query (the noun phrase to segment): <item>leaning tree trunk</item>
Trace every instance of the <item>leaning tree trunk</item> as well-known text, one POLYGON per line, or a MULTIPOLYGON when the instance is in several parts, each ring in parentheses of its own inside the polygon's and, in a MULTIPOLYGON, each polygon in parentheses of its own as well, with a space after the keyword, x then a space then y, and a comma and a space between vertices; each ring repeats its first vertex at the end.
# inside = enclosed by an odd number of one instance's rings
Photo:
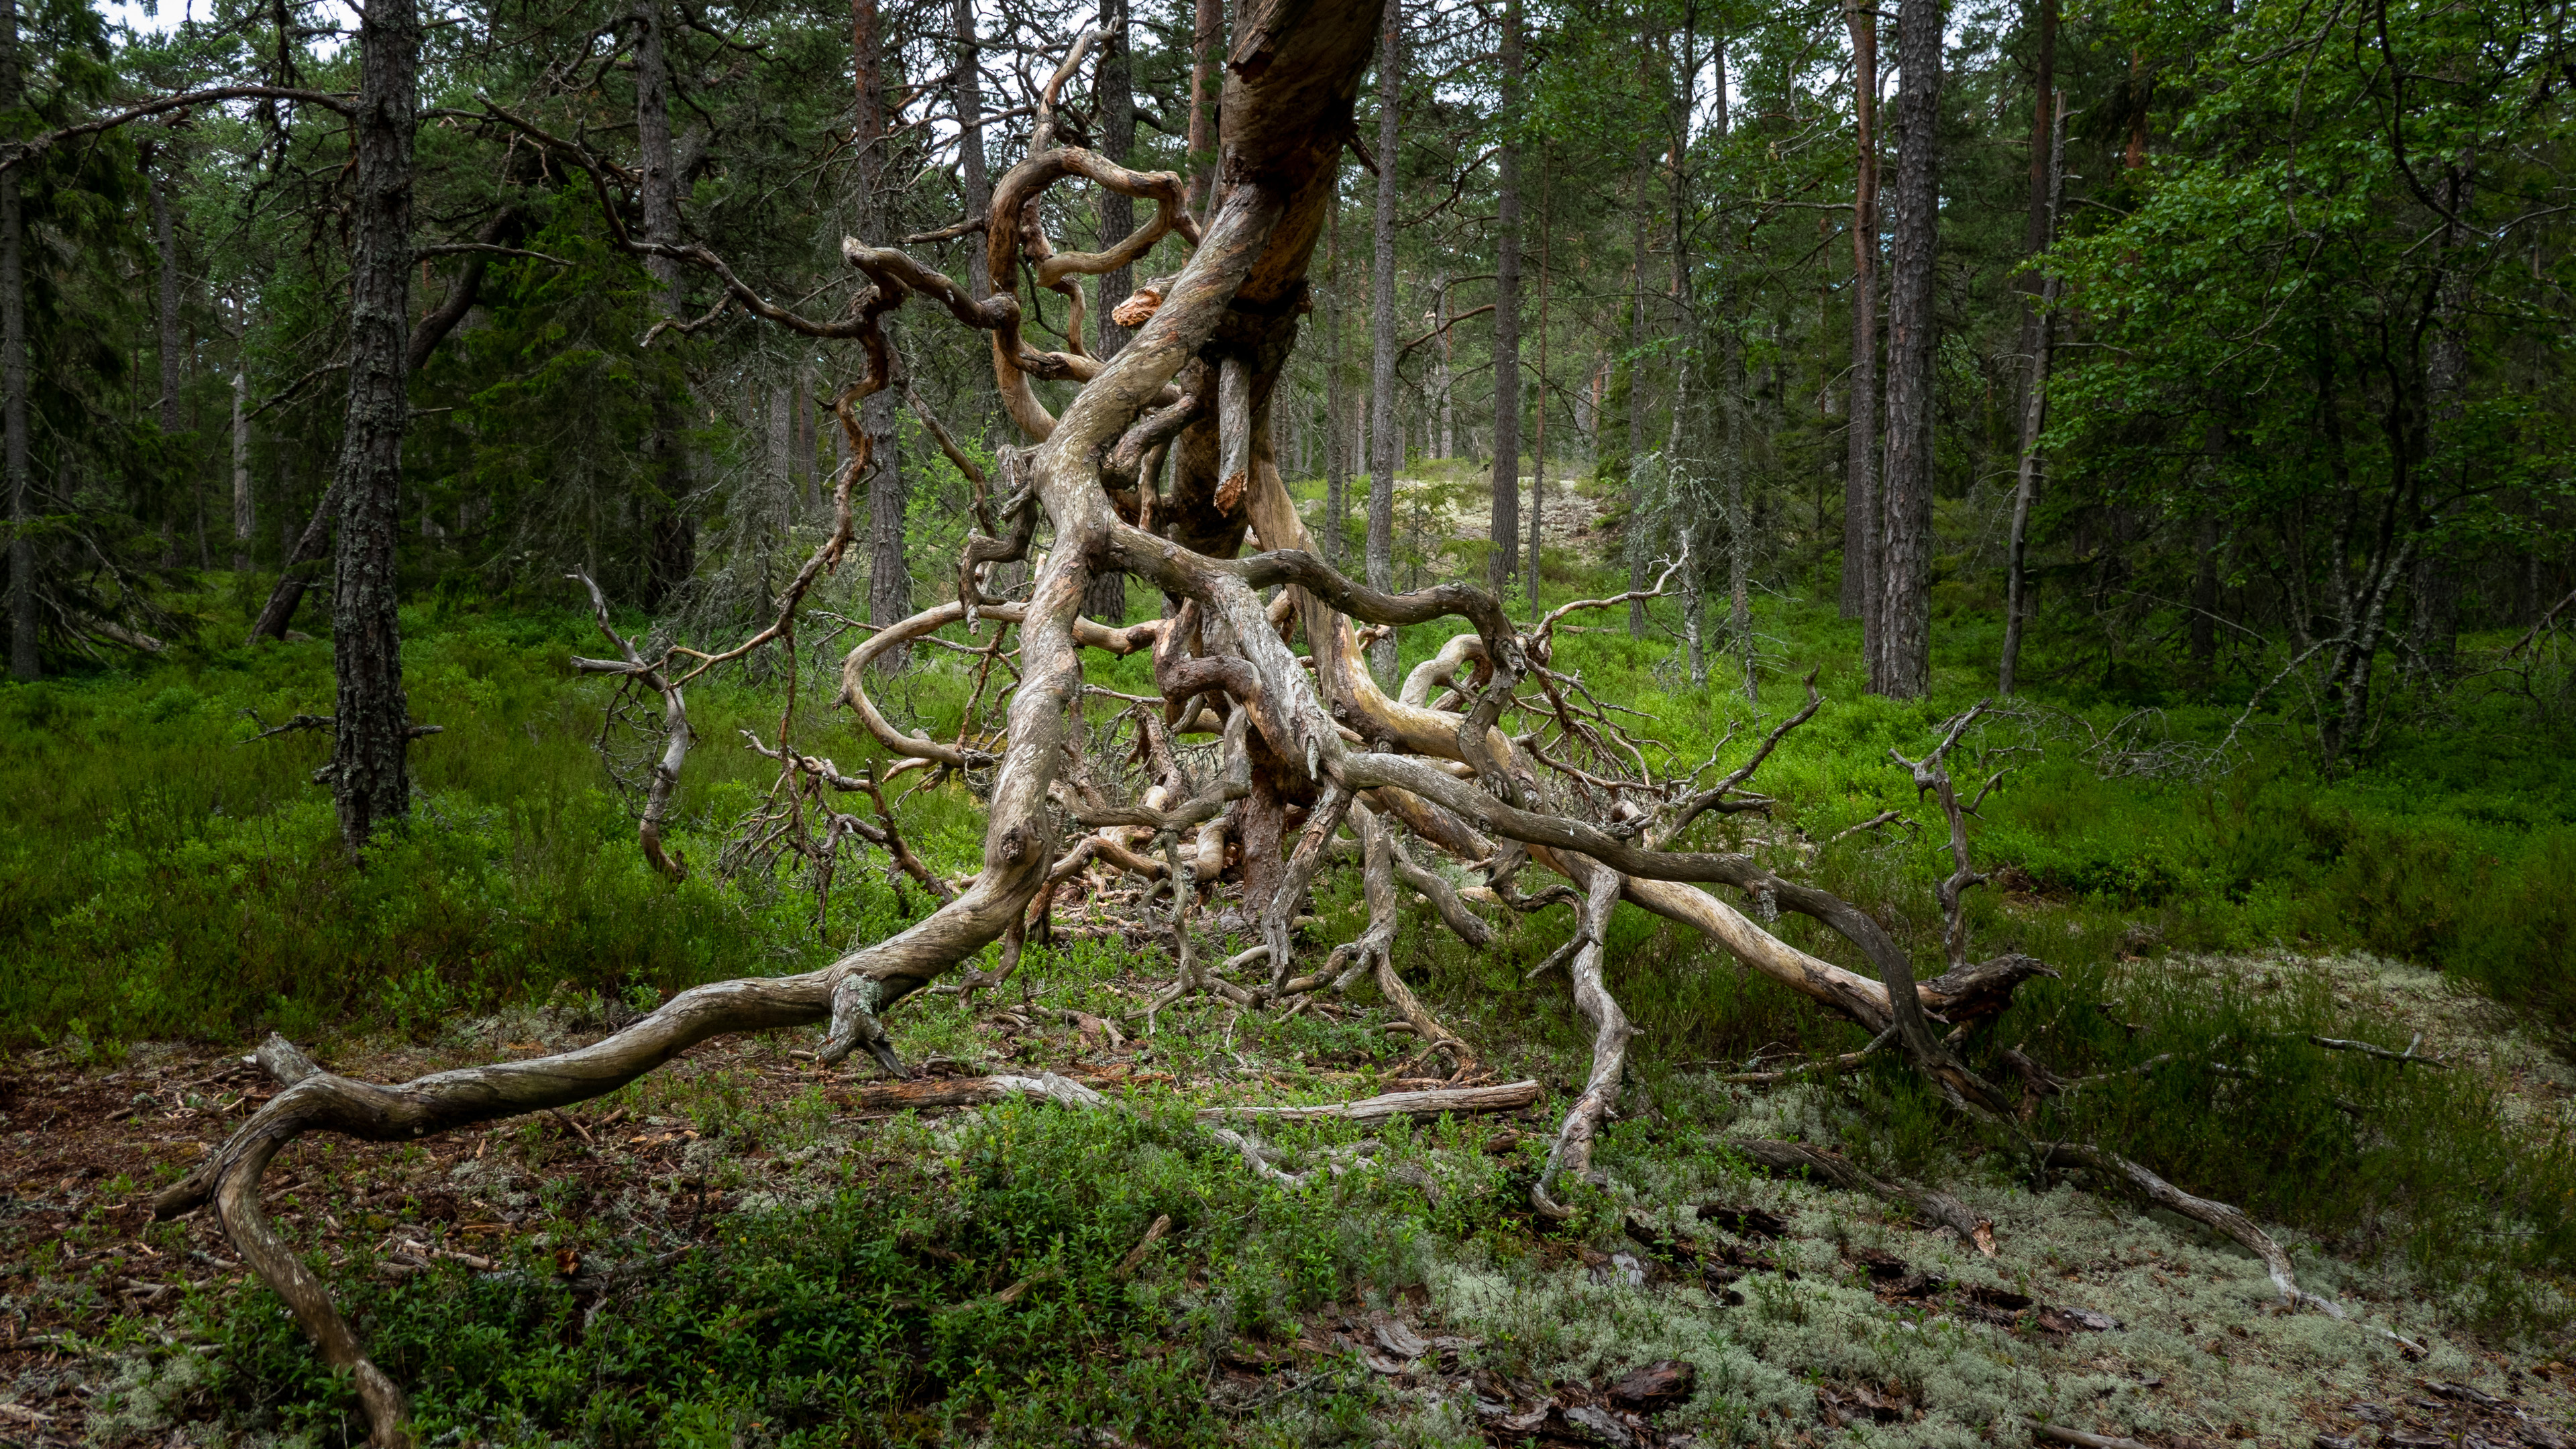
MULTIPOLYGON (((1399 199, 1399 128, 1404 86, 1402 28, 1404 21, 1402 0, 1385 0, 1378 59, 1378 183, 1373 222, 1373 288, 1371 409, 1374 443, 1366 517, 1365 575, 1370 587, 1386 592, 1393 588, 1392 547, 1395 471, 1402 460, 1401 435, 1396 415, 1397 301, 1396 215, 1399 199)), ((1397 664, 1398 640, 1391 630, 1369 649, 1370 668, 1382 685, 1393 684, 1397 664)))
POLYGON ((1521 0, 1505 0, 1502 16, 1499 124, 1504 132, 1497 156, 1498 182, 1496 233, 1498 250, 1493 355, 1494 379, 1494 453, 1491 489, 1489 588, 1499 597, 1518 571, 1520 299, 1518 136, 1522 61, 1521 0))
MULTIPOLYGON (((14 677, 29 681, 41 675, 34 591, 34 558, 27 394, 29 379, 23 264, 23 230, 19 169, 0 170, 0 388, 6 388, 0 414, 5 414, 5 474, 12 528, 9 556, 11 633, 9 666, 14 677)), ((15 108, 20 94, 16 0, 0 0, 0 107, 15 108)))
POLYGON ((1882 505, 1878 473, 1878 235, 1875 112, 1879 80, 1876 52, 1878 14, 1861 0, 1847 0, 1846 17, 1854 55, 1855 188, 1851 229, 1853 246, 1852 333, 1845 477, 1841 616, 1863 621, 1865 657, 1876 658, 1882 505))
POLYGON ((402 440, 406 424, 413 152, 420 29, 413 0, 376 0, 361 14, 361 97, 355 118, 356 172, 351 209, 351 308, 347 420, 335 487, 341 498, 332 605, 336 678, 335 741, 330 777, 343 840, 352 851, 363 849, 379 826, 408 815, 410 787, 405 753, 411 725, 402 681, 396 563, 402 440))
POLYGON ((1945 7, 1937 0, 1905 0, 1900 13, 1900 116, 1903 124, 1895 214, 1889 332, 1888 445, 1889 470, 1886 485, 1882 635, 1885 642, 1872 690, 1896 699, 1922 698, 1929 690, 1929 590, 1933 537, 1934 270, 1937 250, 1939 170, 1938 131, 1945 7))

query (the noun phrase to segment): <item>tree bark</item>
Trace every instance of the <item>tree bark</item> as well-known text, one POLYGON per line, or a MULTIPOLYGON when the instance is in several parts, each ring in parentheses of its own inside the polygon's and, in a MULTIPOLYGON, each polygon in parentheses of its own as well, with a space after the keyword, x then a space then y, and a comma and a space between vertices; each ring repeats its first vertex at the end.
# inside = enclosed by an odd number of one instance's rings
POLYGON ((1504 134, 1498 150, 1497 273, 1493 342, 1495 439, 1491 489, 1489 588, 1499 598, 1518 571, 1520 298, 1518 138, 1522 61, 1521 0, 1505 0, 1501 24, 1500 124, 1504 134))
MULTIPOLYGON (((647 609, 660 609, 694 572, 696 528, 685 504, 694 486, 686 439, 686 420, 675 401, 658 388, 651 409, 651 429, 645 440, 647 563, 642 601, 647 609)), ((667 245, 680 243, 679 177, 670 114, 670 72, 666 47, 668 20, 663 0, 642 0, 635 12, 638 28, 635 62, 637 122, 641 168, 640 196, 644 239, 667 245)), ((669 318, 685 316, 686 302, 680 261, 659 255, 646 258, 646 268, 657 284, 656 306, 669 318)))
MULTIPOLYGON (((1366 519, 1365 565, 1367 582, 1374 588, 1391 591, 1394 476, 1401 459, 1401 432, 1396 421, 1397 285, 1396 218, 1399 200, 1399 131, 1405 80, 1402 28, 1404 21, 1402 0, 1385 0, 1378 58, 1378 182, 1373 223, 1373 287, 1371 407, 1374 441, 1366 519)), ((1369 666, 1382 686, 1393 684, 1399 643, 1392 629, 1369 649, 1369 666)))
POLYGON ((1873 691, 1896 699, 1922 698, 1930 689, 1928 597, 1933 546, 1933 469, 1934 297, 1939 179, 1938 132, 1945 8, 1938 0, 1905 0, 1899 17, 1901 145, 1894 231, 1889 335, 1888 446, 1883 637, 1886 643, 1873 691))
POLYGON ((395 545, 399 521, 401 448, 407 417, 413 154, 420 31, 414 0, 372 0, 360 21, 361 94, 354 120, 356 171, 350 210, 351 308, 347 418, 335 487, 340 499, 334 590, 335 743, 330 776, 343 842, 353 852, 363 849, 380 826, 407 816, 410 791, 406 757, 410 722, 402 680, 395 545))
POLYGON ((1878 652, 1882 498, 1878 470, 1878 262, 1879 240, 1876 105, 1879 83, 1877 56, 1878 15, 1865 0, 1847 0, 1845 13, 1855 60, 1854 103, 1856 143, 1856 181, 1852 226, 1853 255, 1852 332, 1845 480, 1841 614, 1863 622, 1865 658, 1874 661, 1878 652))
MULTIPOLYGON (((5 431, 5 471, 12 528, 9 556, 11 633, 10 664, 12 676, 27 681, 42 676, 34 595, 35 552, 30 534, 32 518, 28 406, 29 369, 23 265, 23 229, 19 169, 0 172, 0 389, 5 389, 5 401, 0 403, 0 431, 5 431)), ((16 108, 21 88, 16 0, 0 0, 0 107, 16 108)))
MULTIPOLYGON (((1132 78, 1129 0, 1103 0, 1102 23, 1108 33, 1102 44, 1095 75, 1102 148, 1110 159, 1125 167, 1132 163, 1136 120, 1132 78)), ((1101 276, 1098 292, 1099 356, 1114 359, 1132 333, 1114 319, 1114 310, 1133 290, 1133 265, 1118 268, 1101 276)), ((1099 210, 1103 247, 1114 246, 1134 230, 1134 201, 1121 191, 1101 187, 1099 210)))
MULTIPOLYGON (((2045 472, 2040 440, 2044 428, 2046 391, 2051 366, 2055 322, 2049 311, 2058 298, 2059 280, 2053 273, 2045 277, 2029 335, 2031 366, 2023 402, 2020 458, 2011 518, 2006 569, 2006 623, 1999 668, 1998 693, 2007 697, 2015 693, 2018 659, 2029 614, 2027 560, 2030 515, 2045 472)), ((2055 96, 2045 164, 2049 181, 2042 198, 2042 214, 2033 251, 2042 253, 2053 244, 2057 211, 2062 199, 2064 122, 2067 114, 2064 96, 2055 96)))

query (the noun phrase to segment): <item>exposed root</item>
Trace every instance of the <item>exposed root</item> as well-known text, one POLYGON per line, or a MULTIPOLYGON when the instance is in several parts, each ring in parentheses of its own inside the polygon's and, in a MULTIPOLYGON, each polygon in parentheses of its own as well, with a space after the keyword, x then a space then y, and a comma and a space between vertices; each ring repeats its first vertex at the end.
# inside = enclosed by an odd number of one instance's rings
POLYGON ((1634 1030, 1602 980, 1608 920, 1621 895, 1619 874, 1581 856, 1562 857, 1585 890, 1586 900, 1578 936, 1586 942, 1574 955, 1571 968, 1577 1010, 1594 1029, 1592 1066, 1586 1086, 1566 1115, 1530 1197, 1534 1210, 1559 1221, 1573 1216, 1573 1209, 1555 1201, 1548 1190, 1562 1172, 1587 1177, 1596 1133, 1616 1107, 1627 1047, 1634 1030))

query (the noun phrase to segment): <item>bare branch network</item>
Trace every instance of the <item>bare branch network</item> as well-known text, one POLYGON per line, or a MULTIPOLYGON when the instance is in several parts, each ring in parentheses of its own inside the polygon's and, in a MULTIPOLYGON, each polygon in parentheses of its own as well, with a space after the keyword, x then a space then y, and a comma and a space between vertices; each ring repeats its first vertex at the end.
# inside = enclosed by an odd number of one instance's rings
MULTIPOLYGON (((853 544, 852 492, 871 466, 860 403, 897 384, 883 320, 917 297, 987 341, 997 394, 1025 444, 1004 450, 993 495, 916 394, 908 400, 978 486, 978 524, 958 560, 955 599, 875 632, 846 656, 840 697, 893 763, 854 777, 795 741, 792 709, 760 752, 780 765, 759 843, 828 863, 847 839, 875 846, 939 905, 920 922, 806 974, 700 985, 604 1040, 571 1052, 375 1085, 319 1071, 282 1042, 262 1054, 287 1087, 156 1204, 164 1218, 211 1203, 246 1261, 281 1294, 328 1360, 355 1373, 379 1446, 409 1444, 406 1402, 261 1210, 259 1178, 280 1148, 307 1131, 402 1141, 602 1096, 718 1034, 822 1025, 825 1063, 862 1051, 902 1078, 883 1017, 998 941, 999 966, 958 986, 967 993, 1008 979, 1064 889, 1131 879, 1178 966, 1146 1014, 1202 993, 1272 1012, 1372 981, 1448 1075, 1448 1087, 1333 1109, 1357 1120, 1530 1105, 1536 1084, 1484 1084, 1472 1046, 1436 1019, 1395 974, 1400 882, 1426 895, 1446 928, 1481 946, 1493 930, 1464 896, 1525 912, 1570 903, 1578 922, 1560 964, 1593 1040, 1592 1070, 1561 1122, 1530 1202, 1548 1218, 1571 1218, 1564 1185, 1591 1175, 1595 1135, 1616 1109, 1631 1029, 1605 971, 1609 916, 1622 900, 1679 923, 1891 1045, 1960 1112, 2019 1132, 2023 1100, 1964 1066, 1957 1048, 2046 965, 2021 955, 1971 962, 1960 895, 1978 881, 1945 760, 1978 715, 1957 718, 1911 776, 1946 814, 1956 869, 1939 890, 1949 924, 1942 974, 1920 983, 1905 950, 1857 906, 1744 855, 1674 848, 1698 818, 1769 806, 1748 788, 1758 767, 1819 706, 1815 692, 1715 785, 1654 770, 1649 745, 1575 674, 1552 667, 1554 634, 1568 616, 1660 596, 1680 560, 1649 589, 1569 604, 1519 629, 1490 592, 1456 584, 1397 594, 1369 588, 1324 563, 1280 478, 1269 411, 1306 307, 1308 273, 1380 8, 1331 0, 1317 7, 1252 6, 1224 71, 1222 160, 1203 220, 1190 215, 1181 176, 1138 172, 1055 140, 1054 98, 1085 47, 1078 42, 1041 97, 1028 157, 996 184, 989 210, 936 235, 982 235, 995 292, 984 298, 900 250, 845 240, 842 259, 869 284, 838 318, 808 318, 761 295, 707 247, 643 240, 619 222, 617 167, 495 103, 479 112, 586 172, 620 247, 697 268, 721 283, 727 304, 806 337, 858 343, 859 375, 832 400, 850 455, 833 482, 835 528, 782 592, 770 623, 729 649, 646 651, 614 630, 605 596, 581 579, 615 657, 572 662, 660 695, 667 732, 644 793, 638 842, 656 870, 684 874, 662 834, 692 744, 684 688, 713 667, 777 645, 791 658, 806 595, 853 544), (975 702, 953 740, 902 734, 868 696, 870 663, 958 625, 982 660, 975 702), (903 773, 975 773, 991 802, 980 872, 946 882, 912 856, 883 791, 903 773), (1086 763, 1083 652, 1150 653, 1157 691, 1122 714, 1145 788, 1121 805, 1086 763), (1038 205, 1053 186, 1078 179, 1155 206, 1151 220, 1105 252, 1057 252, 1038 205), (1139 289, 1120 320, 1141 329, 1112 360, 1085 349, 1080 279, 1132 265, 1168 235, 1189 246, 1186 266, 1139 289), (1369 925, 1318 961, 1297 950, 1298 911, 1319 871, 1348 850, 1355 833, 1369 925), (1361 630, 1444 621, 1468 624, 1389 696, 1366 668, 1361 630), (1237 879, 1261 943, 1228 962, 1196 955, 1191 919, 1220 878, 1237 879), (1170 618, 1110 629, 1080 615, 1092 579, 1110 571, 1144 578, 1178 603, 1170 618), (1876 979, 1809 955, 1765 928, 1783 910, 1810 917, 1858 948, 1876 979), (1063 351, 1033 348, 1022 332, 1021 277, 1072 304, 1063 351), (1024 602, 990 593, 997 564, 1035 565, 1024 602), (1183 739, 1215 741, 1213 777, 1182 767, 1183 739), (1483 881, 1464 894, 1415 851, 1443 855, 1483 881), (1037 397, 1038 378, 1078 386, 1060 417, 1037 397), (1523 895, 1513 881, 1532 864, 1569 884, 1523 895), (842 793, 869 799, 865 816, 831 808, 842 793), (1739 892, 1751 915, 1699 887, 1739 892), (991 682, 997 726, 978 713, 991 682)), ((2243 1243, 2264 1259, 2285 1301, 2342 1311, 2300 1288, 2281 1249, 2239 1210, 2196 1198, 2099 1146, 2024 1141, 2033 1163, 2086 1168, 2243 1243)), ((1062 1079, 991 1078, 975 1084, 897 1084, 887 1100, 991 1100, 1009 1094, 1099 1110, 1099 1097, 1062 1079)), ((1991 1253, 1991 1228, 1953 1198, 1872 1180, 1991 1253)), ((1258 1174, 1297 1186, 1243 1130, 1211 1127, 1258 1174)))

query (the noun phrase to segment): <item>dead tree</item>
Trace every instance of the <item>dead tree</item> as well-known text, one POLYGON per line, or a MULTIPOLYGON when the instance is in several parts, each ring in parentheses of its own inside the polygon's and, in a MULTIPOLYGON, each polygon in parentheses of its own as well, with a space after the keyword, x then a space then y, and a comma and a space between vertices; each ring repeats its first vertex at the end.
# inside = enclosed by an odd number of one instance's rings
MULTIPOLYGON (((2041 964, 2020 956, 1970 963, 1955 924, 1945 973, 1919 985, 1905 950, 1856 906, 1739 853, 1678 849, 1696 818, 1767 805, 1743 787, 1808 704, 1714 786, 1671 772, 1553 652, 1556 629, 1574 612, 1621 608, 1662 588, 1570 603, 1517 632, 1491 591, 1453 584, 1399 594, 1361 584, 1324 563, 1301 522, 1271 452, 1269 408, 1300 328, 1307 276, 1381 10, 1376 0, 1250 1, 1225 69, 1218 179, 1204 229, 1184 210, 1184 182, 1053 143, 1053 99, 1085 48, 1078 42, 1041 98, 1028 157, 1001 178, 980 221, 994 294, 981 296, 896 249, 844 242, 855 285, 841 315, 818 320, 772 302, 705 246, 634 237, 621 224, 620 173, 584 147, 489 102, 486 116, 590 178, 618 245, 699 268, 751 315, 819 341, 857 343, 856 377, 833 398, 849 454, 835 481, 835 528, 781 595, 777 617, 741 643, 714 652, 675 646, 651 658, 611 631, 620 659, 582 664, 661 691, 674 723, 641 840, 663 870, 657 808, 686 760, 681 690, 700 673, 778 643, 790 661, 803 598, 856 542, 851 491, 872 460, 862 404, 891 383, 885 316, 917 298, 986 338, 1003 407, 1029 441, 1004 453, 955 577, 957 598, 876 633, 844 661, 841 698, 890 762, 853 778, 792 739, 792 709, 762 754, 780 762, 783 800, 808 810, 828 790, 874 792, 905 771, 971 772, 990 803, 980 871, 946 883, 911 861, 881 810, 877 833, 854 826, 943 902, 927 918, 812 972, 696 986, 604 1040, 553 1056, 442 1072, 394 1086, 352 1081, 277 1053, 289 1085, 155 1203, 164 1218, 211 1202, 244 1259, 283 1297, 329 1361, 354 1373, 378 1445, 410 1443, 402 1391, 372 1364, 318 1280, 272 1231, 258 1201, 261 1172, 282 1146, 308 1131, 400 1142, 602 1096, 719 1034, 823 1025, 822 1063, 862 1052, 901 1076, 884 1016, 998 941, 1006 977, 1058 891, 1101 869, 1142 879, 1146 903, 1168 898, 1179 976, 1156 1007, 1205 990, 1248 1009, 1285 1009, 1372 977, 1424 1044, 1463 1075, 1473 1052, 1407 992, 1392 968, 1399 878, 1430 890, 1444 920, 1470 940, 1485 927, 1437 875, 1412 862, 1401 835, 1483 874, 1493 898, 1526 910, 1563 900, 1579 914, 1564 960, 1594 1042, 1592 1065, 1530 1198, 1559 1218, 1617 1101, 1631 1029, 1604 973, 1607 918, 1621 899, 1698 929, 1739 958, 1891 1043, 1964 1113, 2007 1122, 2018 1099, 1978 1078, 1932 1030, 1994 1014, 2041 964), (1191 246, 1186 265, 1127 300, 1135 336, 1106 363, 1081 347, 1041 352, 1022 336, 1020 279, 1078 298, 1073 279, 1115 271, 1175 233, 1191 246), (936 642, 979 656, 976 693, 953 740, 901 734, 867 698, 871 658, 936 642), (1151 651, 1156 691, 1127 710, 1146 790, 1121 804, 1093 768, 1082 650, 1151 651), (1301 973, 1294 927, 1307 884, 1334 860, 1344 824, 1358 831, 1370 921, 1362 936, 1301 973), (1154 206, 1151 221, 1099 254, 1055 253, 1037 205, 1050 188, 1079 178, 1154 206), (1361 630, 1456 618, 1469 625, 1391 699, 1366 669, 1361 630), (1263 944, 1222 964, 1197 958, 1187 926, 1202 883, 1233 876, 1263 944), (1113 630, 1081 615, 1090 581, 1112 570, 1138 575, 1178 602, 1172 616, 1113 630), (1809 916, 1860 948, 1877 979, 1805 954, 1758 924, 1784 910, 1809 916), (1178 768, 1174 737, 1216 736, 1224 763, 1214 780, 1178 768), (1005 603, 984 592, 989 569, 1026 558, 1036 563, 1027 599, 1005 603), (1572 883, 1523 896, 1510 882, 1530 864, 1572 883), (1040 377, 1078 385, 1061 417, 1035 395, 1040 377), (996 730, 977 723, 986 688, 1007 698, 996 730), (1739 891, 1753 916, 1722 902, 1702 884, 1739 891), (1031 559, 1041 519, 1053 543, 1031 559), (975 643, 937 640, 953 624, 975 643)), ((1942 761, 1965 721, 1915 771, 1957 820, 1942 761)), ((2139 1180, 2132 1164, 2073 1143, 2047 1152, 2139 1180)), ((1253 1170, 1293 1188, 1250 1138, 1230 1136, 1253 1170)), ((1043 1083, 992 1088, 1077 1100, 1043 1083)), ((1475 1105, 1454 1092, 1422 1109, 1475 1105)))

